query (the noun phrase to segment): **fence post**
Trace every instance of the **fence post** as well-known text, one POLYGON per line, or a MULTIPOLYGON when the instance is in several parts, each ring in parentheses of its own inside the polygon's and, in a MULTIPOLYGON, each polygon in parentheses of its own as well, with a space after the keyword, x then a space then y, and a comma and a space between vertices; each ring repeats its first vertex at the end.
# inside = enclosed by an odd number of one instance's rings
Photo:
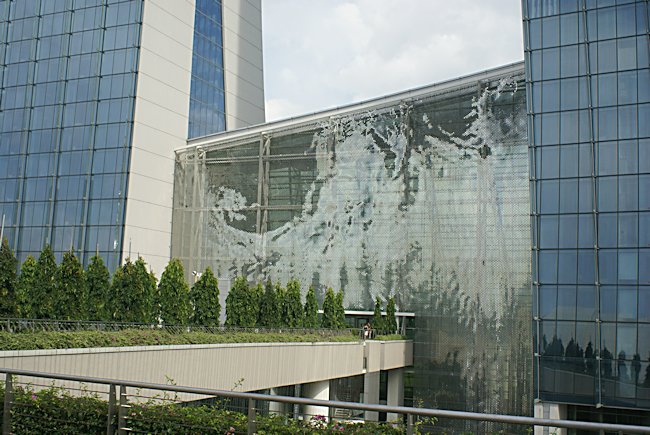
POLYGON ((115 431, 113 420, 115 413, 116 400, 115 396, 116 392, 115 385, 110 383, 109 392, 108 411, 106 431, 107 435, 113 435, 115 431))
POLYGON ((3 435, 7 435, 11 433, 11 409, 13 402, 14 398, 13 389, 13 382, 12 375, 7 373, 6 375, 5 386, 4 404, 3 413, 3 418, 2 431, 3 435))
POLYGON ((248 404, 248 429, 247 431, 248 435, 252 435, 255 434, 256 430, 256 421, 255 400, 253 399, 249 399, 248 404))
POLYGON ((406 430, 407 435, 413 435, 414 433, 413 429, 414 423, 414 421, 413 414, 407 414, 407 432, 406 430))
POLYGON ((118 424, 117 431, 118 435, 126 435, 126 417, 128 407, 127 400, 127 394, 125 385, 120 385, 119 392, 119 397, 118 420, 118 424))

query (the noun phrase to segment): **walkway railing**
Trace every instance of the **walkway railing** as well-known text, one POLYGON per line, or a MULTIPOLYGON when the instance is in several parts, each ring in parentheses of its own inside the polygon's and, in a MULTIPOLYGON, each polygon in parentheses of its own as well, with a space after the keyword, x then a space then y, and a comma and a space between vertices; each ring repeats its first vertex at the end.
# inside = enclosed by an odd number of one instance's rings
MULTIPOLYGON (((375 412, 384 412, 404 416, 405 425, 386 425, 384 430, 394 433, 414 434, 418 429, 418 420, 442 417, 453 419, 512 424, 516 425, 561 427, 593 431, 606 431, 630 434, 650 434, 650 427, 562 420, 540 419, 528 417, 394 406, 378 405, 242 392, 158 384, 17 370, 0 369, 5 376, 2 422, 3 434, 8 434, 30 424, 42 424, 42 420, 30 423, 30 419, 39 418, 35 408, 44 409, 43 403, 57 400, 55 391, 63 391, 61 400, 86 397, 85 402, 80 402, 84 421, 71 420, 75 411, 64 412, 51 418, 44 424, 63 426, 73 424, 85 425, 81 431, 77 426, 77 432, 119 434, 130 432, 156 432, 156 425, 161 423, 148 414, 142 414, 142 403, 162 403, 159 416, 173 420, 173 416, 182 414, 181 410, 190 408, 187 400, 200 400, 204 403, 212 402, 230 408, 231 401, 238 400, 245 405, 231 427, 225 429, 228 434, 243 433, 254 434, 263 423, 268 434, 268 425, 273 424, 273 420, 264 419, 259 411, 262 403, 286 404, 291 405, 287 413, 296 418, 295 405, 301 405, 310 409, 336 408, 375 412), (64 385, 57 390, 46 390, 46 394, 39 393, 37 389, 51 387, 54 380, 64 385), (18 380, 25 376, 30 383, 18 380), (105 401, 100 401, 100 394, 106 397, 105 401), (100 406, 92 409, 89 403, 100 406), (183 395, 183 405, 178 395, 183 395)), ((178 418, 175 433, 221 433, 216 420, 212 420, 212 426, 196 426, 178 418)), ((307 413, 301 413, 299 417, 310 422, 310 429, 322 427, 328 419, 324 416, 315 416, 309 421, 307 413)), ((277 428, 285 428, 296 421, 287 417, 277 428)), ((278 407, 266 407, 268 413, 273 413, 278 407)), ((234 417, 226 411, 222 418, 234 417)), ((200 414, 195 403, 194 416, 200 414)))

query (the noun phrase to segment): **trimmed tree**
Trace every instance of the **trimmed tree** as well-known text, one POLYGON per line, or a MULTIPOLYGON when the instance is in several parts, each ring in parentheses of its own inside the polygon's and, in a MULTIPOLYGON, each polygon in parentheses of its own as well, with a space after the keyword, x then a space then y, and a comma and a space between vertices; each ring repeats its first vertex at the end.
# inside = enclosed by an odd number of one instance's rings
POLYGON ((189 323, 190 311, 189 287, 185 280, 183 266, 179 259, 172 258, 166 267, 161 276, 158 288, 160 307, 160 317, 163 323, 170 324, 179 324, 183 325, 189 323))
POLYGON ((53 295, 53 301, 52 310, 54 318, 62 320, 83 320, 87 319, 87 297, 84 276, 84 271, 82 266, 75 255, 72 251, 64 252, 62 261, 57 269, 55 277, 55 291, 53 295))
POLYGON ((398 327, 395 312, 396 314, 396 309, 394 300, 392 297, 388 299, 386 311, 387 313, 385 324, 385 329, 390 333, 396 333, 398 327))
POLYGON ((86 271, 84 275, 87 295, 87 311, 89 320, 107 320, 111 318, 109 314, 108 300, 110 293, 110 274, 101 257, 96 255, 91 258, 86 271))
POLYGON ((219 300, 219 291, 217 278, 215 277, 211 268, 207 267, 197 282, 192 287, 190 294, 190 298, 194 309, 192 319, 192 323, 196 325, 214 326, 218 326, 220 317, 221 307, 219 300))
POLYGON ((386 326, 383 318, 381 312, 381 301, 379 297, 376 297, 374 310, 373 317, 373 322, 372 327, 377 331, 383 331, 386 326))
POLYGON ((279 314, 277 295, 270 278, 266 283, 263 296, 260 302, 260 314, 258 324, 265 327, 275 327, 278 323, 279 314))
POLYGON ((298 328, 302 327, 303 321, 303 306, 301 302, 300 283, 296 280, 290 280, 287 284, 287 289, 285 303, 285 320, 288 327, 293 328, 298 328))
POLYGON ((140 255, 134 264, 136 279, 138 285, 137 289, 139 293, 138 297, 142 304, 139 315, 140 319, 135 322, 153 323, 157 321, 160 312, 159 305, 159 301, 157 285, 157 280, 153 271, 147 270, 147 264, 140 255))
POLYGON ((133 264, 128 257, 122 266, 116 270, 111 287, 111 294, 110 298, 109 311, 112 318, 117 321, 127 322, 150 323, 155 321, 155 314, 153 310, 156 291, 156 280, 152 273, 147 272, 144 260, 140 258, 133 264))
POLYGON ((304 321, 303 323, 305 328, 318 328, 318 304, 313 287, 314 286, 310 286, 306 296, 306 301, 304 307, 304 321))
POLYGON ((248 287, 248 283, 243 276, 238 276, 232 286, 226 298, 226 326, 248 326, 249 319, 247 317, 248 306, 247 308, 249 290, 248 287))
POLYGON ((323 328, 332 329, 338 329, 336 306, 336 296, 332 288, 328 288, 326 291, 322 308, 323 310, 323 315, 321 324, 323 328))
POLYGON ((16 296, 17 274, 17 260, 13 252, 9 246, 7 239, 4 238, 0 247, 0 316, 12 317, 17 314, 16 296))
POLYGON ((138 309, 136 305, 140 302, 138 296, 139 291, 137 290, 138 284, 136 277, 134 265, 128 257, 122 265, 114 272, 111 288, 108 307, 109 318, 116 321, 131 322, 135 322, 138 316, 138 309))
POLYGON ((342 329, 346 327, 345 315, 344 306, 344 297, 343 290, 339 290, 339 291, 336 295, 335 302, 335 306, 336 320, 337 328, 342 329))
POLYGON ((279 327, 287 326, 286 318, 286 289, 282 287, 280 282, 278 280, 275 285, 275 291, 276 295, 277 307, 278 316, 276 320, 275 325, 279 327))
POLYGON ((264 296, 264 286, 259 282, 256 286, 248 288, 251 293, 249 297, 251 306, 253 309, 250 314, 254 318, 254 322, 252 326, 260 326, 259 322, 261 309, 261 302, 264 296))
POLYGON ((33 317, 47 319, 55 317, 54 308, 55 276, 57 269, 56 261, 52 250, 49 244, 45 246, 41 253, 37 262, 36 275, 36 281, 34 284, 32 304, 32 313, 33 317))
POLYGON ((37 279, 37 271, 38 265, 36 260, 33 256, 28 255, 22 264, 21 268, 21 272, 18 278, 16 286, 16 297, 18 312, 18 316, 26 318, 34 318, 35 316, 34 311, 35 309, 33 305, 35 301, 35 291, 37 279))

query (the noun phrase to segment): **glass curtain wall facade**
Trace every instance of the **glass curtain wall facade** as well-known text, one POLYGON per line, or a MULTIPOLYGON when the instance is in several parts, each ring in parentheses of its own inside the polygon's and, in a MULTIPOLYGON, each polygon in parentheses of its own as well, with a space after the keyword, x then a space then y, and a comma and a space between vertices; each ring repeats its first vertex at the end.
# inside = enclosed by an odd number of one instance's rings
POLYGON ((220 132, 225 130, 225 104, 224 81, 223 53, 222 10, 221 0, 196 0, 192 64, 188 136, 190 139, 220 132))
POLYGON ((533 251, 534 329, 535 333, 535 395, 543 401, 650 409, 650 76, 648 60, 648 2, 624 0, 523 0, 530 144, 533 251))
POLYGON ((299 279, 303 293, 313 284, 322 303, 325 288, 344 289, 346 308, 372 309, 374 298, 395 297, 399 309, 416 312, 414 397, 425 406, 518 414, 531 413, 532 393, 529 191, 524 81, 522 68, 510 68, 508 74, 496 72, 390 103, 292 125, 275 128, 270 123, 257 133, 228 134, 208 145, 196 145, 177 152, 171 256, 182 259, 188 273, 212 267, 223 283, 241 274, 251 281, 299 279))
POLYGON ((72 248, 86 260, 98 250, 113 270, 120 260, 127 178, 143 0, 30 0, 18 1, 0 0, 0 214, 5 216, 5 234, 22 262, 28 254, 37 255, 46 243, 51 244, 57 256, 72 248))

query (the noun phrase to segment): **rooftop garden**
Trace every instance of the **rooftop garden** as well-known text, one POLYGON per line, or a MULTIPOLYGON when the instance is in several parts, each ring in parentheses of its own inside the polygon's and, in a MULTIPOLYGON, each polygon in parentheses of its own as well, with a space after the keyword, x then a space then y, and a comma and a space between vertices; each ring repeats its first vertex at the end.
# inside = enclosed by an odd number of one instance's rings
MULTIPOLYGON (((303 303, 300 282, 291 279, 284 285, 269 281, 252 285, 243 277, 236 278, 226 300, 224 325, 219 324, 222 310, 217 279, 210 268, 206 269, 191 287, 186 283, 182 262, 172 258, 158 280, 141 257, 134 261, 128 259, 111 275, 100 256, 93 256, 85 270, 73 251, 66 252, 58 265, 50 246, 45 246, 38 259, 28 256, 18 270, 18 262, 5 239, 0 248, 0 317, 0 350, 13 350, 222 343, 355 341, 362 337, 358 329, 349 329, 345 321, 342 291, 336 292, 331 288, 327 289, 320 307, 312 286, 308 289, 303 303)), ((377 299, 373 321, 374 331, 390 335, 372 335, 376 339, 389 340, 403 337, 390 333, 397 330, 394 301, 388 299, 387 315, 382 317, 381 302, 377 299)))

